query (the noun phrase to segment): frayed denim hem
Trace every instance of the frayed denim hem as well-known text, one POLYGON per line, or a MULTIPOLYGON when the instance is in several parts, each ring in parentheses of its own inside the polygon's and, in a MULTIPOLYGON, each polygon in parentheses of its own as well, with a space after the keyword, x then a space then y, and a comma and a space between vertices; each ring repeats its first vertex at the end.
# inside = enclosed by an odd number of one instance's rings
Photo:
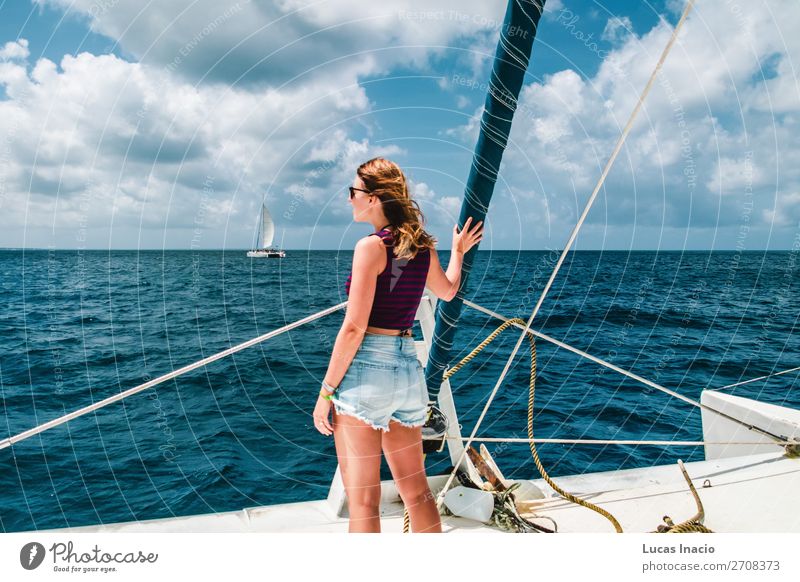
POLYGON ((380 430, 384 432, 388 432, 390 430, 388 426, 385 427, 377 425, 372 421, 368 419, 362 415, 354 411, 343 410, 339 406, 335 406, 337 414, 340 414, 356 418, 369 426, 373 429, 380 430))
POLYGON ((405 422, 393 417, 389 421, 394 421, 400 424, 405 427, 412 428, 416 428, 421 427, 425 425, 426 421, 425 419, 415 422, 405 422))

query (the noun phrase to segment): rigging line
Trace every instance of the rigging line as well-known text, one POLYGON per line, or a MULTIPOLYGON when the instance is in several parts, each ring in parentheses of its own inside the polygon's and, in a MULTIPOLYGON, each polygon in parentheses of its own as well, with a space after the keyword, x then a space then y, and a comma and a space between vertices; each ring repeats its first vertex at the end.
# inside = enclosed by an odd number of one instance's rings
MULTIPOLYGON (((515 112, 518 106, 519 102, 518 98, 514 96, 512 91, 510 91, 499 77, 495 79, 500 86, 496 85, 493 78, 489 78, 488 91, 492 98, 497 102, 513 112, 515 112)), ((503 121, 507 121, 504 117, 503 121)))
MULTIPOLYGON (((778 443, 750 442, 740 441, 666 441, 612 440, 578 439, 556 439, 538 438, 530 439, 526 438, 474 437, 473 441, 487 442, 510 443, 561 444, 604 445, 645 445, 668 446, 690 446, 713 445, 725 446, 732 445, 765 446, 789 446, 798 444, 793 441, 785 441, 778 443)), ((470 437, 462 437, 446 436, 441 438, 448 440, 467 441, 470 437)))
POLYGON ((717 388, 712 388, 708 390, 722 390, 742 385, 764 379, 784 374, 791 372, 800 370, 800 367, 797 367, 789 369, 783 371, 770 374, 763 376, 740 382, 724 386, 717 388))
MULTIPOLYGON (((542 339, 613 370, 639 382, 670 395, 687 403, 722 417, 746 428, 760 433, 770 438, 777 444, 786 440, 785 438, 731 416, 683 395, 604 360, 535 330, 528 328, 527 332, 542 339)), ((509 321, 507 318, 464 298, 463 303, 477 310, 504 321, 509 321)), ((511 324, 521 329, 526 329, 520 324, 515 322, 511 324)))
MULTIPOLYGON (((534 30, 537 28, 537 24, 528 14, 525 10, 520 0, 514 0, 516 5, 520 7, 521 11, 525 17, 529 20, 534 30)), ((521 0, 530 4, 542 15, 544 8, 544 3, 539 0, 521 0)))
MULTIPOLYGON (((518 96, 514 96, 513 92, 509 91, 505 84, 501 75, 493 70, 490 75, 488 83, 490 87, 494 87, 495 89, 507 94, 508 98, 514 103, 518 103, 518 96), (499 84, 499 88, 495 85, 495 81, 499 84)), ((502 34, 500 38, 500 43, 503 49, 508 53, 512 50, 517 50, 512 43, 505 42, 502 34)), ((526 66, 521 67, 523 71, 527 71, 527 63, 520 63, 526 66)))
POLYGON ((516 62, 518 67, 524 71, 527 70, 528 64, 527 60, 521 58, 522 52, 511 43, 508 42, 507 37, 501 29, 499 42, 505 52, 512 60, 516 62))
POLYGON ((18 442, 95 410, 186 373, 209 364, 215 361, 264 341, 280 335, 305 324, 330 314, 346 306, 348 302, 344 302, 328 308, 235 346, 166 374, 135 387, 75 411, 13 436, 0 440, 0 449, 6 448, 18 442))
MULTIPOLYGON (((486 161, 477 156, 476 155, 471 165, 479 175, 487 179, 496 179, 497 173, 486 161)), ((466 196, 468 196, 471 203, 479 210, 485 214, 488 210, 488 206, 477 197, 474 193, 467 191, 466 196)))
MULTIPOLYGON (((558 273, 564 260, 579 232, 612 166, 623 146, 635 120, 659 72, 677 37, 679 32, 693 5, 694 0, 688 0, 684 10, 647 83, 639 98, 617 143, 609 158, 583 211, 571 233, 569 238, 531 315, 528 322, 528 328, 538 312, 558 273)), ((524 337, 524 331, 518 340, 517 345, 506 367, 506 372, 524 337)))
MULTIPOLYGON (((507 56, 511 58, 522 71, 526 71, 528 67, 528 61, 523 58, 522 59, 523 53, 508 41, 508 37, 501 32, 499 39, 499 43, 507 56)), ((515 64, 503 58, 504 62, 510 62, 511 66, 515 64)))
MULTIPOLYGON (((689 404, 702 408, 706 407, 699 402, 636 374, 579 349, 558 340, 538 331, 529 328, 527 331, 537 337, 592 361, 655 389, 662 391, 689 404)), ((475 309, 493 317, 508 322, 508 318, 472 302, 464 298, 463 303, 475 309)), ((525 327, 518 323, 511 324, 521 329, 525 327)))
MULTIPOLYGON (((522 331, 496 383, 472 432, 471 437, 475 436, 477 430, 482 422, 495 395, 505 377, 518 350, 558 272, 592 205, 629 133, 635 119, 653 83, 676 39, 678 34, 690 11, 694 0, 688 0, 680 19, 676 25, 635 107, 590 197, 578 222, 574 228, 566 245, 526 325, 526 329, 522 331)), ((437 506, 441 507, 444 500, 444 495, 452 483, 456 475, 456 468, 461 466, 466 456, 469 445, 469 441, 462 451, 460 457, 437 499, 437 506)))

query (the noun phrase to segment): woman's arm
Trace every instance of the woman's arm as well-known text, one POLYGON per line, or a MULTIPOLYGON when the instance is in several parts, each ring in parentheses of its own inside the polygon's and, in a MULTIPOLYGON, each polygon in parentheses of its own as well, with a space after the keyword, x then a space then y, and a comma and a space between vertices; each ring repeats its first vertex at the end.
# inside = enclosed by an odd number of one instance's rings
POLYGON ((459 289, 461 277, 461 271, 463 263, 463 252, 457 251, 451 251, 448 267, 446 273, 442 268, 437 253, 435 249, 430 249, 431 256, 428 274, 426 281, 426 287, 432 291, 437 297, 445 301, 451 301, 459 289))
POLYGON ((378 274, 384 269, 386 258, 386 247, 379 237, 368 236, 360 240, 356 245, 353 258, 352 275, 348 302, 344 320, 336 339, 328 368, 324 380, 330 386, 337 387, 343 378, 363 340, 374 298, 378 274))
POLYGON ((430 248, 431 258, 426 285, 436 296, 445 301, 453 300, 460 286, 462 266, 465 253, 482 239, 482 221, 477 222, 473 228, 469 228, 473 217, 468 217, 463 227, 459 233, 456 225, 453 230, 453 243, 448 266, 446 273, 442 268, 436 250, 430 248))

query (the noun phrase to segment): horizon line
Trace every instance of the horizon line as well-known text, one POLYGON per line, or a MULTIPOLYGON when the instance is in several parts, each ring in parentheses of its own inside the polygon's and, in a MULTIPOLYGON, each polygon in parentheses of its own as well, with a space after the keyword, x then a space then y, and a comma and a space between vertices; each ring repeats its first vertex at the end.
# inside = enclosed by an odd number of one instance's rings
MULTIPOLYGON (((88 251, 95 252, 99 251, 114 252, 168 252, 226 252, 245 253, 254 249, 246 248, 202 248, 198 249, 186 248, 67 248, 45 247, 0 247, 0 251, 56 251, 60 252, 71 251, 88 251)), ((793 252, 792 249, 777 249, 759 248, 753 249, 719 248, 715 249, 707 248, 686 249, 674 248, 639 248, 635 249, 570 249, 570 252, 740 252, 744 253, 755 252, 793 252)), ((502 248, 498 249, 479 249, 475 252, 560 252, 564 249, 547 248, 533 249, 525 249, 502 248)), ((353 249, 320 248, 314 249, 288 249, 281 249, 286 252, 298 252, 302 253, 327 251, 332 252, 353 252, 353 249)), ((436 249, 440 252, 449 252, 453 249, 436 249)))

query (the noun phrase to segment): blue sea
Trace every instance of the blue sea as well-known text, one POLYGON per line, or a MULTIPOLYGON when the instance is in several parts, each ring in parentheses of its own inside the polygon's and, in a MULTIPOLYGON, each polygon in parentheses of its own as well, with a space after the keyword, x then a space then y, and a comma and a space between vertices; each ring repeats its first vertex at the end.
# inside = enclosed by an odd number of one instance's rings
MULTIPOLYGON (((336 466, 334 443, 314 430, 310 417, 342 317, 342 311, 0 450, 0 530, 6 532, 169 517, 325 498, 336 466)), ((14 435, 342 301, 353 253, 289 251, 283 260, 250 260, 243 251, 41 251, 0 251, 1 294, 0 347, 1 438, 14 435)), ((534 322, 534 328, 696 400, 704 388, 720 387, 800 365, 797 325, 798 268, 796 252, 580 252, 569 255, 534 322)), ((536 438, 702 440, 699 409, 539 339, 534 428, 536 438)), ((471 270, 467 298, 504 315, 528 318, 557 260, 557 252, 481 252, 471 270)), ((540 457, 552 477, 703 459, 702 447, 539 445, 540 457)), ((511 329, 451 380, 464 434, 469 435, 519 335, 511 329)), ((525 437, 530 356, 525 342, 478 433, 482 437, 525 437)), ((800 406, 796 371, 725 390, 733 394, 781 405, 800 406)), ((489 444, 489 449, 508 478, 538 478, 527 444, 489 444)), ((465 306, 456 339, 455 363, 500 323, 465 306)), ((428 456, 428 474, 445 473, 451 465, 445 453, 428 456)), ((383 478, 391 478, 384 461, 383 478)))

